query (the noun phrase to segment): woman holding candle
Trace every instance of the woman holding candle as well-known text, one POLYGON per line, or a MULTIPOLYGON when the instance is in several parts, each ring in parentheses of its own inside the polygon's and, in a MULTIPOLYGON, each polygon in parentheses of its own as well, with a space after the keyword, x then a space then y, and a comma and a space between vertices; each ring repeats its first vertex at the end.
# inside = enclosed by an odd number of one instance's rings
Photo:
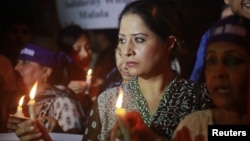
MULTIPOLYGON (((32 91, 31 89, 37 81, 37 87, 35 91, 34 102, 28 104, 34 105, 34 116, 39 119, 42 124, 46 127, 48 131, 57 132, 81 133, 83 130, 86 116, 79 102, 71 92, 67 88, 63 86, 64 73, 64 69, 65 65, 71 61, 69 57, 64 53, 57 50, 54 44, 50 44, 49 40, 38 39, 33 42, 25 45, 21 51, 18 57, 18 62, 15 68, 20 74, 22 77, 24 82, 28 89, 32 91)), ((15 122, 13 118, 9 117, 8 128, 15 131, 17 127, 15 122)), ((27 111, 27 107, 29 96, 26 96, 25 104, 23 104, 24 112, 25 116, 28 117, 27 111)))
MULTIPOLYGON (((129 83, 120 86, 124 93, 124 95, 122 107, 128 111, 135 111, 139 112, 145 124, 153 130, 159 135, 164 137, 170 139, 180 120, 190 113, 194 111, 207 108, 210 106, 211 102, 210 96, 205 86, 192 81, 179 78, 175 71, 172 70, 171 66, 171 62, 181 39, 179 29, 180 31, 181 26, 178 20, 178 17, 175 5, 175 1, 158 0, 150 1, 142 1, 140 0, 129 3, 122 12, 119 18, 119 37, 118 48, 121 49, 122 58, 128 69, 130 75, 134 76, 129 83)), ((115 104, 120 87, 116 87, 107 90, 100 94, 93 106, 93 109, 87 121, 87 126, 84 134, 83 141, 94 140, 110 140, 110 133, 116 121, 115 104)))
POLYGON ((87 72, 89 71, 90 67, 91 60, 92 54, 92 50, 90 44, 90 36, 87 30, 81 28, 80 26, 76 25, 70 25, 66 27, 58 34, 57 42, 60 48, 72 58, 72 62, 67 66, 67 72, 69 76, 69 81, 67 85, 69 89, 73 91, 76 95, 76 96, 81 103, 85 111, 89 111, 92 105, 92 103, 91 98, 92 94, 87 95, 86 92, 88 93, 88 90, 92 87, 90 81, 91 83, 92 78, 90 78, 92 74, 88 75, 87 72))
MULTIPOLYGON (((248 124, 247 119, 247 105, 248 101, 247 99, 250 81, 249 80, 250 56, 249 52, 250 40, 249 42, 250 34, 250 22, 243 18, 236 16, 230 16, 215 23, 211 28, 211 33, 208 39, 208 43, 203 54, 200 55, 204 57, 205 80, 215 107, 211 109, 203 110, 194 112, 188 115, 180 122, 173 135, 172 141, 208 141, 208 125, 226 125, 239 125, 248 124)), ((139 115, 134 112, 127 112, 123 119, 127 120, 128 124, 125 124, 127 132, 126 134, 129 134, 135 138, 145 141, 150 141, 155 140, 160 138, 143 123, 139 115)), ((113 129, 113 139, 121 133, 117 129, 113 129)))

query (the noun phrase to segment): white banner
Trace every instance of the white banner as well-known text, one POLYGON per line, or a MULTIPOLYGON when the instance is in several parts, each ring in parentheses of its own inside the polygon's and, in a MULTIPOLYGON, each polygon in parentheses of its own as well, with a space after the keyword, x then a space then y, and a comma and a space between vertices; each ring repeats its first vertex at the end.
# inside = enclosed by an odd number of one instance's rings
POLYGON ((128 3, 135 0, 56 0, 57 11, 61 25, 64 27, 72 23, 77 24, 87 29, 104 29, 117 28, 118 26, 118 17, 121 11, 127 3, 128 3))

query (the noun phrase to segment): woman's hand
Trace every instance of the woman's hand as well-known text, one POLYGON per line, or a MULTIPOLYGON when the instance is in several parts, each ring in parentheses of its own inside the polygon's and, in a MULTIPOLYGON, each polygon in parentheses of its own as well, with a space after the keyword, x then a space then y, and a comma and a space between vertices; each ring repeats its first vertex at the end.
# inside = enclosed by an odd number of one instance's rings
POLYGON ((31 121, 33 120, 27 120, 23 122, 18 125, 18 130, 17 128, 16 133, 17 137, 21 140, 19 141, 30 141, 37 140, 52 141, 52 140, 49 135, 47 131, 43 126, 44 125, 41 125, 39 120, 31 121))
POLYGON ((68 83, 68 88, 74 92, 76 94, 80 93, 84 93, 88 88, 89 87, 87 83, 84 81, 70 81, 69 85, 68 83))
POLYGON ((125 117, 118 117, 118 119, 111 133, 111 141, 115 141, 118 137, 120 140, 127 141, 132 141, 136 140, 141 141, 154 141, 158 140, 159 141, 168 140, 163 138, 159 136, 145 124, 140 115, 138 112, 132 111, 134 112, 128 112, 123 116, 125 117))
POLYGON ((7 128, 8 132, 15 132, 17 130, 18 126, 18 124, 19 124, 24 121, 28 119, 29 118, 22 117, 18 117, 14 115, 9 115, 7 122, 7 128))

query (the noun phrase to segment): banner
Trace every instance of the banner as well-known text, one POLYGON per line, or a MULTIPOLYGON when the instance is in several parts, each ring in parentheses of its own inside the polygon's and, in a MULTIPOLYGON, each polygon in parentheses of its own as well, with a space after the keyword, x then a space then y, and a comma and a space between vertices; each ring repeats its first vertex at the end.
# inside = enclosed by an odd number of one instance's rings
POLYGON ((135 0, 56 0, 56 5, 59 18, 61 26, 64 27, 70 24, 77 24, 84 28, 89 29, 109 29, 118 28, 118 17, 120 13, 126 4, 135 0))

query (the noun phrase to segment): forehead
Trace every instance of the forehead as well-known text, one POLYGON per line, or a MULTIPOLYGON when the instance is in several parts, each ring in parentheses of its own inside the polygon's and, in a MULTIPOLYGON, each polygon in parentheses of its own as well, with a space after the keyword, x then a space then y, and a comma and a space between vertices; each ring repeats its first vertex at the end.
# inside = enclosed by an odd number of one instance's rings
POLYGON ((123 16, 120 23, 120 27, 119 31, 125 33, 135 33, 143 31, 144 32, 151 32, 144 22, 141 17, 136 14, 127 14, 123 16))
POLYGON ((238 45, 234 44, 235 43, 225 42, 216 42, 214 43, 213 43, 207 46, 207 52, 211 51, 218 52, 216 51, 220 52, 224 52, 228 51, 239 52, 245 54, 247 54, 247 51, 243 48, 238 45))

